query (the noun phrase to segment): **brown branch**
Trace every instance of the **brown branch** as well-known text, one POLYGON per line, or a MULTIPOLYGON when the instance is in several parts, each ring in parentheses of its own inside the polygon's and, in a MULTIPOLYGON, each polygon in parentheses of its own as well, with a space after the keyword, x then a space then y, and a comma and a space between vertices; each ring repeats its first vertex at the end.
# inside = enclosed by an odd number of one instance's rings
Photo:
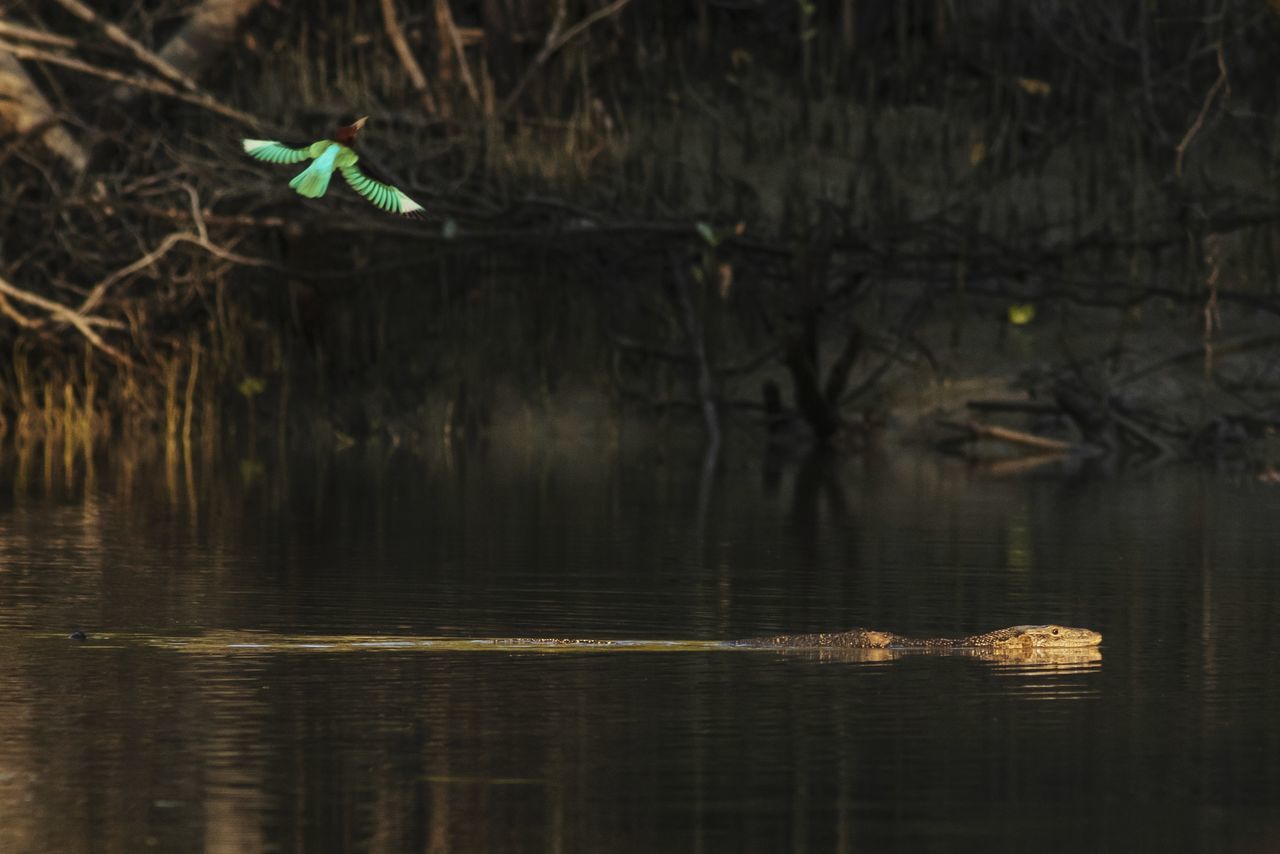
POLYGON ((531 80, 554 52, 567 15, 567 0, 557 0, 555 12, 543 44, 534 59, 503 102, 496 113, 498 117, 504 116, 517 101, 531 80))
POLYGON ((567 7, 566 0, 558 0, 552 22, 540 50, 497 112, 498 117, 505 115, 517 101, 529 83, 550 57, 570 41, 599 21, 615 14, 631 2, 631 0, 616 0, 588 15, 571 27, 564 29, 567 7))
MULTIPOLYGON (((199 0, 186 4, 187 19, 155 54, 182 74, 194 80, 233 43, 239 23, 259 5, 263 0, 199 0)), ((114 100, 128 103, 132 98, 126 86, 117 86, 111 94, 114 100)))
MULTIPOLYGON (((15 54, 0 43, 0 129, 16 132, 15 146, 22 144, 27 133, 38 139, 49 151, 63 160, 77 173, 83 172, 88 162, 88 153, 59 123, 54 109, 35 85, 15 54)), ((12 153, 12 149, 5 149, 5 157, 12 153)))
POLYGON ((184 181, 180 185, 189 196, 191 216, 196 228, 199 239, 205 242, 209 241, 208 232, 197 190, 190 184, 184 181))
POLYGON ((266 123, 251 115, 223 104, 211 96, 201 92, 191 93, 179 91, 168 84, 133 75, 124 74, 104 68, 70 57, 37 48, 0 41, 0 51, 11 52, 16 58, 46 62, 119 83, 131 87, 177 99, 200 107, 251 127, 261 127, 266 123))
POLYGON ((46 117, 27 128, 23 129, 6 145, 0 151, 0 165, 4 164, 12 156, 30 141, 38 138, 48 131, 57 126, 58 122, 56 118, 51 115, 46 117))
POLYGON ((552 48, 552 53, 558 50, 582 32, 599 21, 616 13, 629 4, 632 0, 616 0, 608 6, 602 8, 587 16, 581 21, 570 28, 561 35, 552 48))
POLYGON ((87 313, 98 306, 112 286, 129 276, 153 264, 180 243, 189 243, 198 246, 216 257, 243 266, 266 267, 274 266, 272 262, 233 252, 217 245, 195 233, 187 232, 175 232, 166 236, 157 247, 133 262, 115 271, 95 284, 78 310, 82 313, 87 313))
POLYGON ((0 19, 0 36, 23 39, 29 41, 67 48, 74 48, 79 46, 79 42, 74 39, 56 34, 40 31, 0 19))
POLYGON ((436 0, 437 18, 438 26, 447 32, 452 46, 453 51, 457 58, 458 64, 464 85, 473 103, 480 104, 479 92, 467 62, 461 38, 453 18, 449 4, 449 0, 436 0))
MULTIPOLYGON (((296 220, 280 216, 257 216, 250 214, 215 214, 202 212, 203 219, 208 223, 224 226, 234 226, 251 229, 285 229, 297 224, 296 220)), ((175 221, 189 219, 190 214, 175 208, 162 208, 143 204, 123 202, 117 205, 118 209, 133 211, 143 215, 175 221)))
POLYGON ((974 438, 988 438, 1013 444, 1045 450, 1063 452, 1071 450, 1072 444, 1064 441, 1045 437, 996 425, 990 425, 970 420, 965 422, 945 421, 941 422, 946 426, 969 432, 974 438))
POLYGON ((91 322, 98 319, 85 317, 82 313, 56 302, 17 287, 0 277, 0 292, 18 301, 41 308, 54 317, 64 321, 75 327, 92 345, 120 363, 128 365, 132 362, 125 354, 108 344, 92 329, 91 322))
POLYGON ((113 42, 126 50, 138 60, 181 88, 194 92, 199 88, 195 81, 175 68, 169 63, 146 48, 113 23, 103 18, 79 0, 55 0, 59 5, 78 18, 99 28, 113 42))
POLYGON ((422 103, 424 111, 429 116, 434 116, 439 112, 436 100, 433 96, 425 74, 413 55, 398 20, 394 0, 381 0, 381 8, 386 32, 399 59, 422 103))
POLYGON ((498 110, 499 118, 506 114, 516 103, 534 77, 552 55, 595 23, 621 11, 632 0, 615 0, 610 4, 591 13, 568 29, 564 29, 564 19, 568 13, 566 0, 556 0, 556 14, 538 52, 507 97, 498 110))
POLYGON ((182 438, 184 445, 189 447, 191 442, 194 402, 194 396, 198 375, 201 348, 194 341, 191 350, 191 359, 186 386, 184 404, 184 411, 182 421, 182 438))
POLYGON ((43 325, 41 321, 33 319, 22 314, 15 309, 11 302, 0 293, 0 312, 12 320, 21 327, 30 329, 34 328, 38 328, 43 325))
POLYGON ((1226 89, 1224 99, 1229 96, 1229 88, 1228 73, 1225 64, 1222 41, 1218 41, 1216 46, 1219 75, 1206 94, 1200 112, 1175 149, 1177 155, 1175 163, 1175 174, 1180 178, 1182 174, 1182 165, 1185 152, 1204 124, 1209 108, 1221 90, 1226 89))
POLYGON ((1068 455, 1061 452, 1048 452, 1044 453, 1008 459, 981 461, 976 463, 977 468, 986 474, 995 477, 1018 476, 1037 470, 1045 466, 1060 463, 1068 459, 1068 455))

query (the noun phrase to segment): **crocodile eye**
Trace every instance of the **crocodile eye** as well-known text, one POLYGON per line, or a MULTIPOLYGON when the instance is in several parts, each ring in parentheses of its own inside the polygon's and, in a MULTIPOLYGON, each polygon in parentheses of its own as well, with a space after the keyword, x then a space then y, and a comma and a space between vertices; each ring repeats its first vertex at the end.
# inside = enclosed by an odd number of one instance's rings
POLYGON ((1059 629, 1055 628, 1052 630, 1052 634, 1056 636, 1057 635, 1059 634, 1059 629))

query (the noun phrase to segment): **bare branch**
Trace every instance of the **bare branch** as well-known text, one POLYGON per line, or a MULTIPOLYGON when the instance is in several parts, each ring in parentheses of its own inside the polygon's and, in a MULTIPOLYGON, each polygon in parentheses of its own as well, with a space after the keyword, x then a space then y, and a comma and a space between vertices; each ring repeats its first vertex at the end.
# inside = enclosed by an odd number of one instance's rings
POLYGON ((517 101, 531 80, 548 60, 559 50, 570 41, 598 22, 621 11, 632 0, 616 0, 588 15, 571 27, 564 29, 564 24, 567 13, 566 0, 558 0, 553 20, 540 50, 497 112, 499 116, 505 115, 517 101))
POLYGON ((449 37, 453 52, 456 56, 464 85, 471 99, 476 104, 480 104, 480 95, 468 64, 459 32, 453 18, 449 4, 449 0, 436 0, 437 20, 438 24, 442 30, 446 31, 449 37))
POLYGON ((397 17, 394 0, 381 0, 381 7, 385 30, 402 65, 420 99, 425 113, 429 116, 434 116, 439 112, 437 104, 425 75, 410 49, 397 17))
POLYGON ((199 90, 197 84, 166 61, 149 50, 130 36, 115 24, 103 18, 79 0, 55 0, 58 4, 75 16, 98 27, 113 42, 123 48, 144 64, 149 66, 172 83, 191 92, 199 90))
MULTIPOLYGON (((263 0, 202 0, 193 4, 186 21, 155 55, 185 76, 194 80, 230 45, 235 36, 238 23, 259 5, 263 0)), ((112 97, 119 101, 127 101, 134 95, 125 87, 116 87, 112 97)))
POLYGON ((79 42, 74 39, 56 34, 37 30, 0 19, 0 36, 14 38, 66 48, 74 48, 79 46, 79 42))
POLYGON ((261 127, 266 123, 256 117, 223 104, 211 96, 201 92, 192 93, 179 91, 168 84, 137 76, 123 74, 70 57, 38 48, 0 41, 0 56, 6 51, 18 58, 46 62, 119 83, 128 86, 181 100, 234 120, 250 127, 261 127))
POLYGON ((1049 451, 1061 452, 1070 451, 1074 445, 1070 443, 995 425, 985 424, 971 420, 963 422, 943 420, 942 425, 968 432, 975 438, 987 438, 1013 444, 1049 451))
POLYGON ((43 309, 52 316, 73 326, 95 347, 122 364, 131 364, 131 360, 123 353, 105 342, 91 326, 91 319, 79 312, 66 306, 14 286, 5 279, 0 278, 0 293, 19 301, 43 309))
POLYGON ((615 14, 631 2, 631 0, 615 0, 615 2, 592 13, 563 33, 556 41, 551 50, 552 54, 574 38, 599 21, 615 14))
POLYGON ((1229 96, 1229 80, 1223 52, 1223 44, 1219 40, 1216 52, 1219 71, 1219 76, 1207 92, 1200 111, 1196 118, 1176 147, 1175 174, 1180 178, 1182 174, 1182 165, 1185 152, 1204 124, 1209 109, 1219 92, 1225 89, 1224 100, 1229 96))
POLYGON ((199 239, 206 242, 209 240, 207 227, 204 218, 197 190, 190 184, 186 182, 182 182, 180 186, 189 195, 192 218, 196 226, 199 239))
MULTIPOLYGON (((0 42, 0 127, 13 130, 19 138, 14 144, 20 144, 27 136, 39 138, 47 149, 67 163, 75 172, 82 172, 88 164, 88 153, 58 122, 54 109, 40 92, 17 59, 18 53, 0 42)), ((11 151, 7 148, 3 155, 8 156, 11 151)))
MULTIPOLYGON (((214 256, 233 263, 245 266, 264 267, 273 266, 271 262, 233 252, 215 244, 197 234, 189 232, 175 232, 166 236, 157 247, 130 264, 115 271, 97 283, 81 305, 79 311, 85 314, 98 306, 112 286, 131 275, 153 264, 180 243, 189 243, 200 247, 214 256)), ((202 226, 197 219, 198 227, 202 226)))
POLYGON ((33 319, 24 315, 17 311, 10 302, 0 293, 0 313, 2 313, 23 328, 31 329, 38 328, 43 325, 41 321, 33 319))

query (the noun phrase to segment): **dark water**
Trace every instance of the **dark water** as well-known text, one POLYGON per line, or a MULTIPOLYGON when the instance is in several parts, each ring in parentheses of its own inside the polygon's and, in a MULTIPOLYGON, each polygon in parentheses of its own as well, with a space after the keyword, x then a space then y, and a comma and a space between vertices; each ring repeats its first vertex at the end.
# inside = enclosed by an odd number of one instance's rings
POLYGON ((0 469, 0 852, 287 852, 1280 851, 1280 491, 1188 469, 1091 481, 990 479, 938 461, 812 461, 769 471, 755 460, 734 460, 704 489, 696 466, 648 459, 420 460, 347 456, 201 472, 201 465, 102 465, 89 479, 0 469), (185 650, 154 641, 232 629, 292 635, 526 635, 706 639, 867 626, 917 635, 968 633, 1026 622, 1059 622, 1103 631, 1100 661, 1052 666, 922 655, 878 663, 738 652, 533 652, 185 650), (99 637, 80 644, 64 636, 77 626, 99 637))

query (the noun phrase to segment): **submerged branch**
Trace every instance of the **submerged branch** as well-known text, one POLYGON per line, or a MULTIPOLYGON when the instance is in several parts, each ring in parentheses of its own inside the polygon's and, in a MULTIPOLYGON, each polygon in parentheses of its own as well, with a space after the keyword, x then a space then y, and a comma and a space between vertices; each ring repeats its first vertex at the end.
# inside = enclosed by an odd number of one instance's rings
POLYGON ((1071 443, 999 426, 986 424, 970 420, 963 422, 945 420, 940 422, 945 426, 964 431, 976 438, 987 438, 1017 445, 1049 451, 1065 452, 1074 448, 1071 443))

